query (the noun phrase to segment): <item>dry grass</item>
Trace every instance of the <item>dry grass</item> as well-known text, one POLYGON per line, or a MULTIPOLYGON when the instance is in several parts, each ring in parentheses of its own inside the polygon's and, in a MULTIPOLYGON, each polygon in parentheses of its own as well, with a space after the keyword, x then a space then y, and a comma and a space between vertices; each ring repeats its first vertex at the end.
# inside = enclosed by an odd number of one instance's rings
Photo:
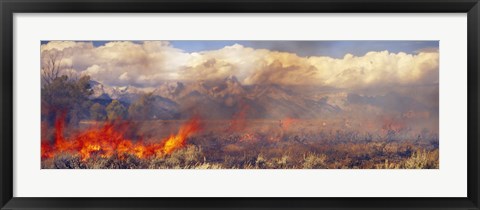
MULTIPOLYGON (((43 169, 439 169, 439 155, 438 132, 426 129, 382 130, 380 126, 372 126, 374 130, 367 130, 360 127, 345 128, 328 121, 327 126, 323 126, 323 121, 304 121, 292 124, 288 130, 279 129, 277 121, 250 121, 251 127, 237 132, 225 132, 226 123, 222 121, 212 121, 202 132, 195 135, 187 140, 187 146, 167 156, 142 159, 132 155, 120 158, 116 156, 104 158, 94 154, 84 162, 77 154, 61 154, 49 159, 44 159, 41 164, 43 169)), ((168 136, 167 131, 175 130, 183 121, 153 121, 149 122, 137 123, 134 136, 139 135, 145 137, 168 136)))
POLYGON ((305 148, 296 148, 300 153, 294 153, 295 149, 291 147, 284 153, 279 152, 274 149, 270 150, 263 148, 259 152, 243 150, 241 154, 224 154, 223 152, 215 153, 210 150, 205 150, 200 146, 191 145, 176 151, 170 155, 146 159, 141 159, 134 156, 128 156, 121 159, 115 156, 108 158, 103 158, 99 156, 95 156, 83 162, 78 155, 62 154, 50 159, 42 160, 42 168, 47 169, 343 169, 439 169, 438 159, 439 155, 438 148, 430 150, 419 147, 409 147, 406 150, 403 145, 395 143, 385 144, 379 148, 378 143, 372 142, 370 143, 353 143, 333 145, 329 148, 322 147, 322 152, 306 152, 305 148))

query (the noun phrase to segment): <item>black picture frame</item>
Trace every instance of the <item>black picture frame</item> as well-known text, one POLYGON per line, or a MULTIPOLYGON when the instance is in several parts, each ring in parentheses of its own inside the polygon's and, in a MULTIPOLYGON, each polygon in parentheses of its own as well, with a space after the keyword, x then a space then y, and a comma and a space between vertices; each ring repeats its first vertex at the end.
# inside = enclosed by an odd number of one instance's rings
POLYGON ((479 209, 479 158, 480 148, 478 143, 479 133, 478 118, 479 96, 479 20, 480 6, 477 0, 363 0, 257 0, 253 1, 245 0, 222 1, 215 0, 85 0, 0 0, 1 16, 1 52, 0 63, 2 68, 1 73, 0 97, 1 103, 0 156, 1 160, 0 171, 0 209, 189 209, 346 209, 479 209), (468 178, 467 197, 463 198, 345 198, 40 198, 13 197, 13 139, 13 111, 16 107, 13 103, 13 35, 13 13, 133 13, 200 13, 204 12, 221 13, 239 13, 256 12, 275 13, 283 12, 291 13, 468 13, 468 23, 468 178))

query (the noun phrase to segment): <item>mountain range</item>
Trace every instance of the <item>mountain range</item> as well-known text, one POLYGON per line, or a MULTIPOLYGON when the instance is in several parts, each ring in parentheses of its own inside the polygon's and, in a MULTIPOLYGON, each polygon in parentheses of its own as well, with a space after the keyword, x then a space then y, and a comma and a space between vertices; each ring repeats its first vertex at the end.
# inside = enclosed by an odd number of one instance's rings
POLYGON ((348 109, 349 105, 374 105, 380 102, 379 106, 395 104, 397 99, 407 103, 411 107, 425 109, 425 106, 409 97, 392 94, 388 94, 379 98, 362 96, 355 94, 338 91, 325 91, 321 89, 303 88, 274 85, 242 85, 235 76, 230 76, 222 80, 212 81, 183 82, 177 81, 167 81, 154 88, 141 88, 132 86, 112 87, 93 80, 90 84, 93 91, 91 99, 105 105, 115 99, 127 106, 139 99, 142 95, 150 93, 154 99, 154 108, 157 112, 152 115, 152 119, 168 119, 187 118, 196 113, 204 117, 214 119, 229 119, 237 113, 244 109, 247 118, 273 118, 277 119, 286 117, 299 118, 317 118, 336 115, 348 109))

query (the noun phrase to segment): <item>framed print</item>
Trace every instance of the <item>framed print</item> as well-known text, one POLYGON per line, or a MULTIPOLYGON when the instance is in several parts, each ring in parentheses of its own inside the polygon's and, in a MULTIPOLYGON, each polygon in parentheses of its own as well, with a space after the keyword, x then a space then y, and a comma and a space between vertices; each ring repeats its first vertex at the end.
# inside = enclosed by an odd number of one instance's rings
POLYGON ((2 1, 1 148, 1 209, 113 209, 211 209, 305 209, 309 208, 328 209, 392 208, 399 209, 478 209, 478 32, 478 1, 457 1, 402 2, 342 1, 337 2, 315 1, 298 2, 288 1, 223 2, 219 1, 103 1, 81 2, 49 1, 2 1))

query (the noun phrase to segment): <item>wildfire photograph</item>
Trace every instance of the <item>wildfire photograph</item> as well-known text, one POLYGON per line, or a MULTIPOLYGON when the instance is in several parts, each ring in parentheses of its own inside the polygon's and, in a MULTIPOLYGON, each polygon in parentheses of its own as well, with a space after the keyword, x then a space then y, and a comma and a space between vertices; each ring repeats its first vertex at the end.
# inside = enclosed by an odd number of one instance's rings
POLYGON ((40 42, 41 64, 41 137, 39 146, 42 169, 439 169, 439 41, 396 40, 386 41, 259 41, 242 40, 122 41, 56 41, 40 42))

